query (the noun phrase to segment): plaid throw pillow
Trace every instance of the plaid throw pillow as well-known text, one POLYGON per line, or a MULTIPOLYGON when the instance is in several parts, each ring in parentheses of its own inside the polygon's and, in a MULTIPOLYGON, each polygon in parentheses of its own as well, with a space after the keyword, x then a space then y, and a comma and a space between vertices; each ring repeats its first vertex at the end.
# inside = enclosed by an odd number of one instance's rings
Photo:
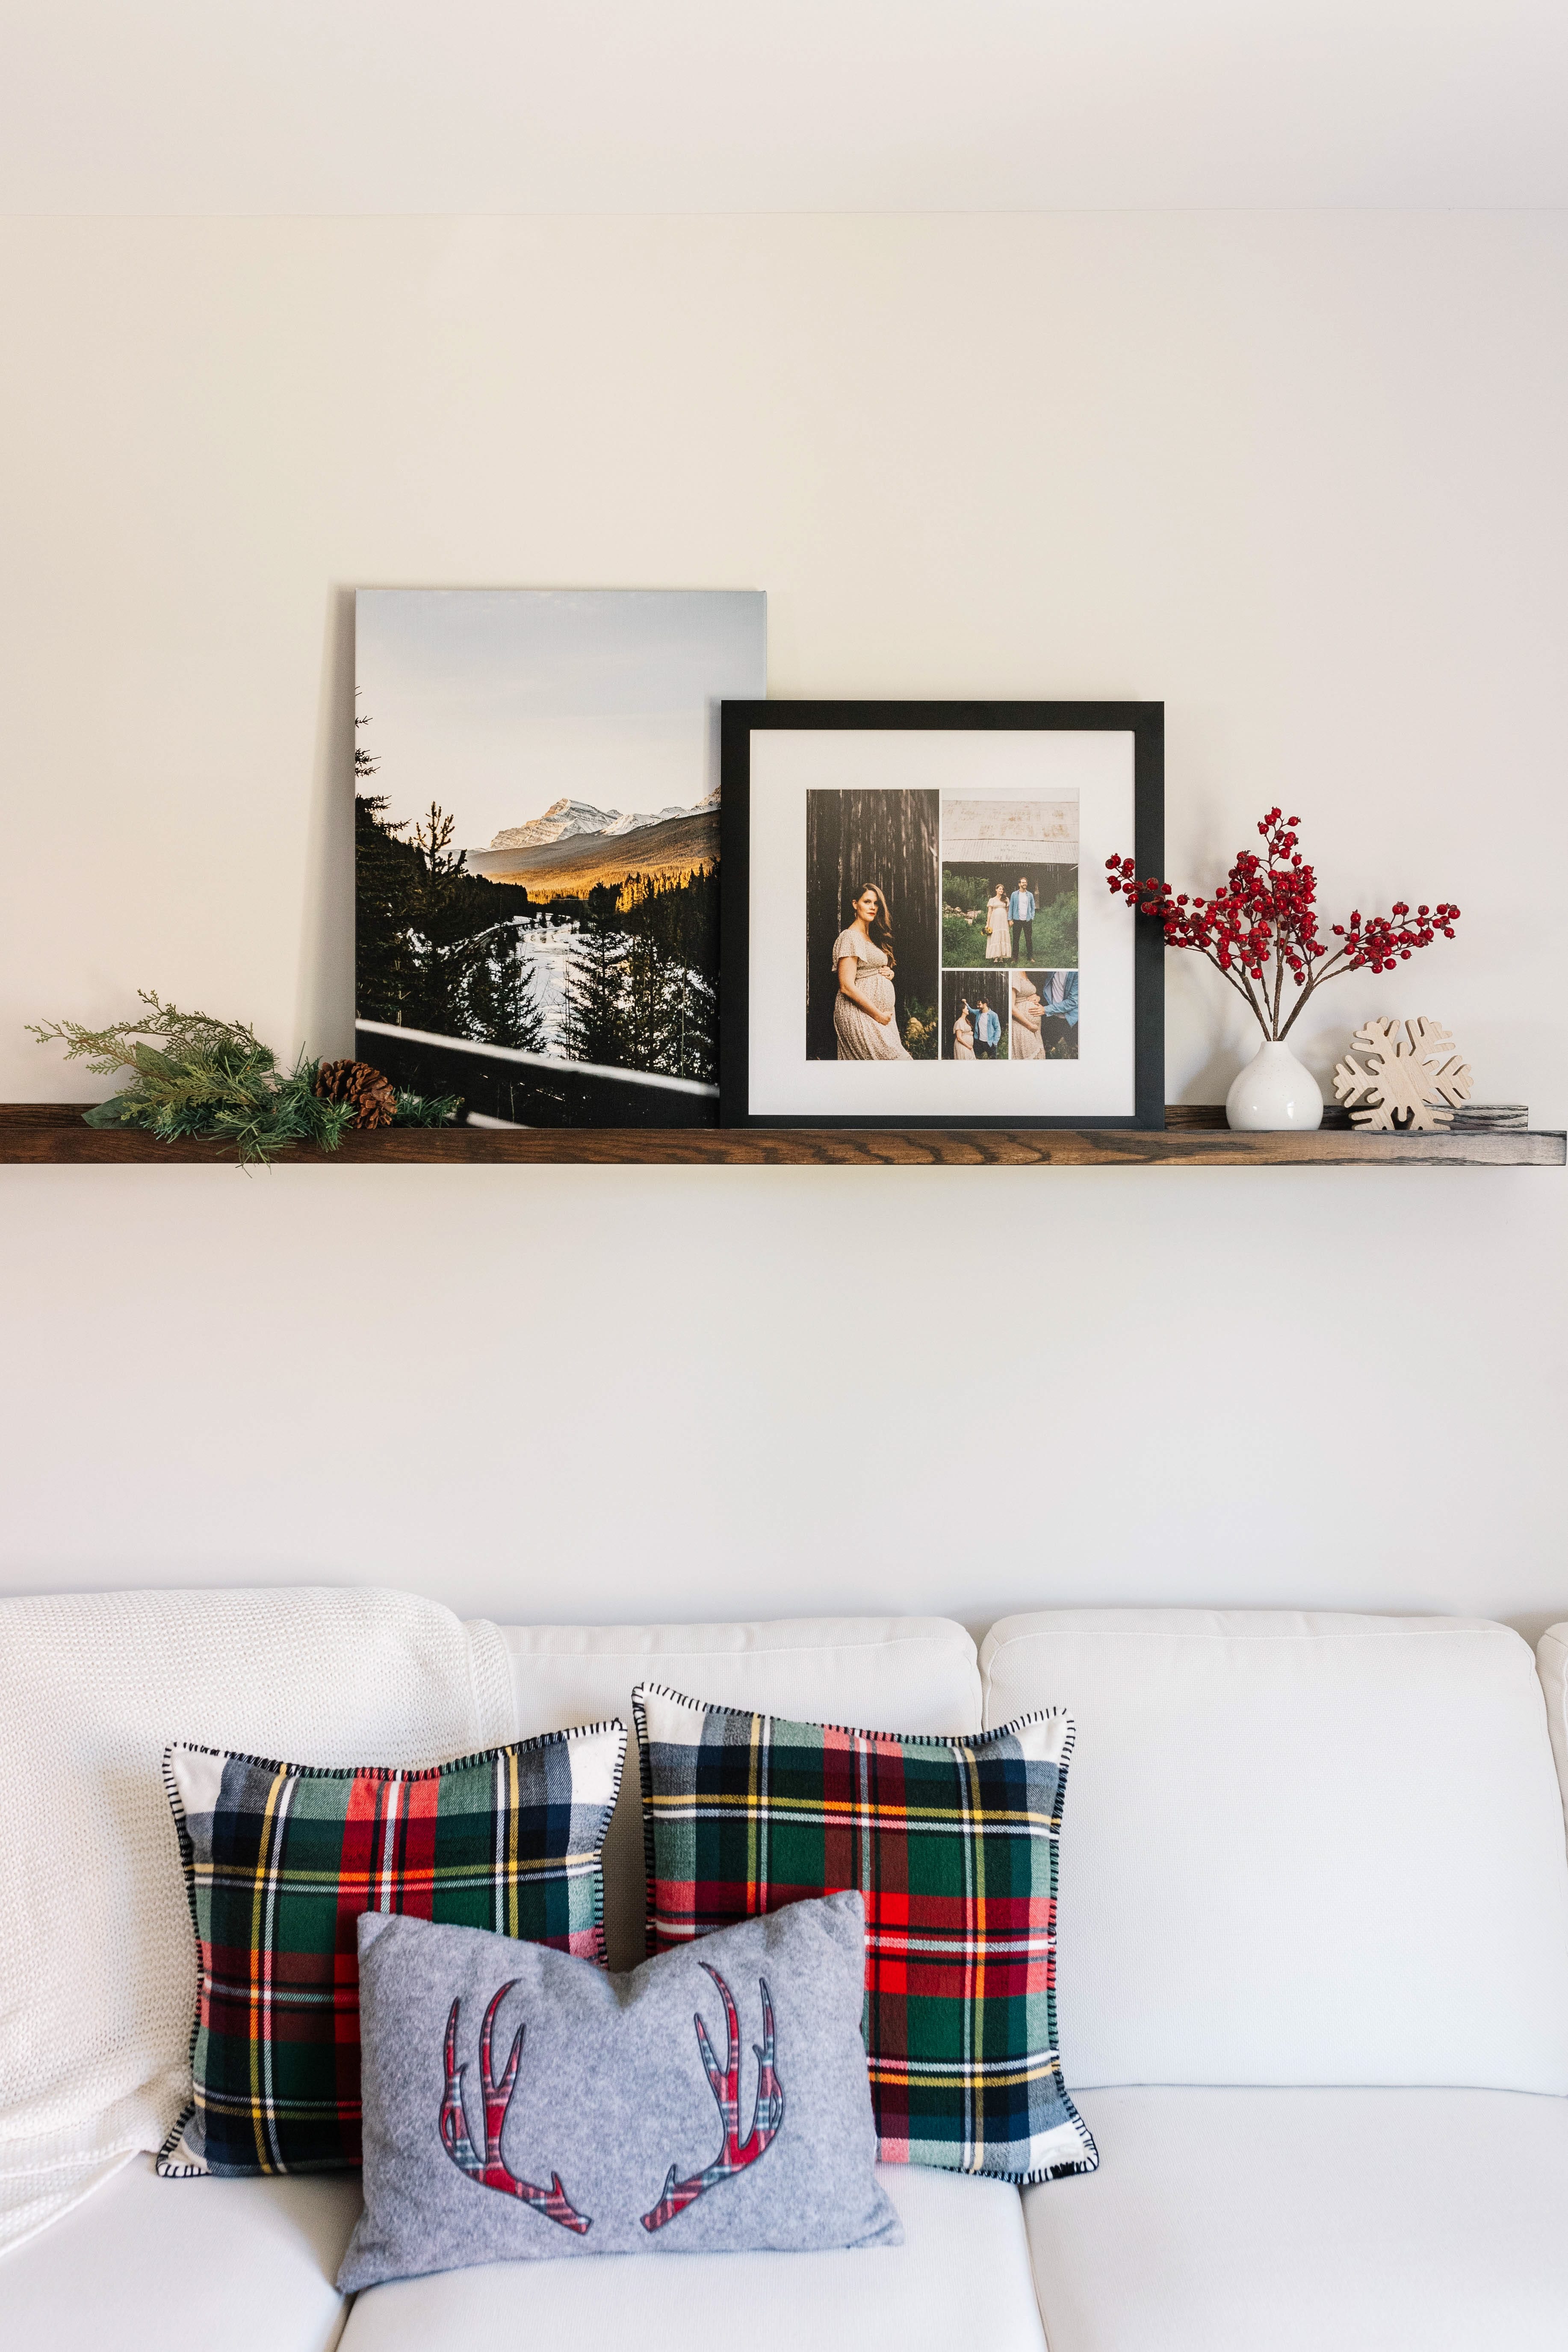
POLYGON ((1095 2145, 1066 2093, 1058 2060, 1055 2005, 1055 1909, 1061 1798, 1074 1732, 1065 1714, 1037 1714, 967 1740, 874 1734, 709 1706, 647 1685, 634 1691, 647 1846, 649 1952, 667 1950, 744 1917, 845 1888, 861 1892, 867 1916, 865 2036, 881 2158, 1033 2182, 1096 2168, 1095 2145))
POLYGON ((356 1920, 363 1911, 400 1912, 444 1924, 479 1927, 604 1962, 601 1844, 617 1793, 626 1738, 623 1726, 614 1723, 552 1734, 424 1770, 313 1769, 177 1743, 165 1752, 164 1779, 176 1825, 197 1941, 198 1989, 192 2047, 194 2100, 159 2154, 164 2176, 326 2171, 361 2163, 360 2057, 356 1920))

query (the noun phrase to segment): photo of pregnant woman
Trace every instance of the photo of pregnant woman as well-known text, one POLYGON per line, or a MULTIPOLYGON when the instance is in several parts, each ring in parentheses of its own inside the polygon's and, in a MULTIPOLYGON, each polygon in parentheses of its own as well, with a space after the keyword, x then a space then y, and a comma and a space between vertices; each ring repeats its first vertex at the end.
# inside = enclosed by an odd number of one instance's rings
POLYGON ((1079 971, 1054 970, 1016 972, 1011 979, 1011 1053, 1015 1061, 1078 1059, 1079 971))
POLYGON ((806 1058, 877 1063, 937 1059, 948 1050, 939 1046, 938 794, 929 791, 814 790, 806 793, 806 1058))
POLYGON ((897 968, 891 922, 885 896, 877 884, 865 884, 854 898, 851 921, 834 941, 832 955, 838 983, 834 1015, 838 1060, 909 1060, 913 1058, 899 1037, 894 979, 897 968))

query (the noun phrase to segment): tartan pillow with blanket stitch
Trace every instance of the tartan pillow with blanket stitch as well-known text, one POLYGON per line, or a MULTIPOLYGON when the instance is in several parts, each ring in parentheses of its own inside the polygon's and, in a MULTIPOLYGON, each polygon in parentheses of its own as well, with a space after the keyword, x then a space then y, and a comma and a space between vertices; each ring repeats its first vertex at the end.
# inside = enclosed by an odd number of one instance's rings
POLYGON ((841 1890, 858 1889, 867 1910, 865 2037, 881 2158, 1034 2182, 1095 2169, 1099 2155, 1063 2084, 1057 2032, 1055 1969, 1058 1843, 1073 1725, 1063 1712, 1037 1713, 973 1738, 900 1737, 717 1707, 648 1684, 634 1691, 647 1852, 648 1951, 667 1951, 741 1919, 841 1890))
POLYGON ((197 1948, 197 2000, 192 2042, 193 2099, 160 2154, 157 2169, 166 2177, 324 2171, 361 2163, 361 2071, 357 1920, 365 1912, 395 1913, 531 1940, 604 1964, 602 1845, 620 1782, 626 1733, 616 1721, 512 1743, 424 1769, 312 1768, 177 1743, 165 1753, 164 1774, 184 1869, 197 1948))

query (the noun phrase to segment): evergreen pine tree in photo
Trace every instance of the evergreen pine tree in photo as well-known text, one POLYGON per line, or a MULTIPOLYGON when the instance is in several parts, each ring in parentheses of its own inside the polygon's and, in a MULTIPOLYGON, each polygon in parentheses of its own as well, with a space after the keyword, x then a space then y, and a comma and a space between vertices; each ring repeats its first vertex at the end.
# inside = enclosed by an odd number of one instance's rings
MULTIPOLYGON (((356 1011, 362 1019, 417 1026, 412 1009, 418 990, 412 928, 412 905, 418 855, 413 845, 400 838, 406 823, 387 820, 384 795, 358 793, 355 802, 356 923, 356 1011)), ((368 756, 356 748, 356 765, 368 756)))
MULTIPOLYGON (((520 950, 514 913, 528 895, 468 873, 465 852, 452 849, 456 820, 434 802, 405 841, 408 821, 388 821, 384 795, 356 794, 356 1009, 360 1018, 530 1051, 544 1049, 544 1018, 520 950)), ((374 764, 356 744, 356 779, 366 781, 374 764)))
POLYGON ((545 1049, 545 1022, 521 949, 515 922, 508 919, 479 937, 474 945, 482 951, 473 964, 467 984, 464 1007, 465 1036, 515 1050, 540 1053, 545 1049))
POLYGON ((700 867, 688 876, 653 877, 633 872, 620 891, 620 919, 628 936, 626 998, 634 1066, 710 1084, 717 1077, 717 997, 712 977, 717 950, 717 868, 700 867))
POLYGON ((677 1045, 675 1014, 679 1004, 673 969, 649 937, 635 932, 629 940, 624 966, 624 1051, 628 1066, 640 1070, 673 1074, 677 1045))
POLYGON ((603 1065, 628 1066, 627 1024, 621 1002, 626 944, 616 919, 618 893, 608 886, 595 886, 588 894, 584 921, 571 949, 566 980, 565 1046, 571 1058, 603 1065))

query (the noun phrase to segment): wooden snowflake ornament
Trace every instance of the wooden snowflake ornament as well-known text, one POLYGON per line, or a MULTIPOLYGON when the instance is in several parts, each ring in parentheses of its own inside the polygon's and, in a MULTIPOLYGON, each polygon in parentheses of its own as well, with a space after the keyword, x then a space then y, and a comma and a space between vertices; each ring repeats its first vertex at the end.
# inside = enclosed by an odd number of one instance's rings
POLYGON ((1450 1126, 1455 1108, 1469 1099, 1473 1091, 1472 1071, 1457 1049, 1451 1034, 1437 1023, 1420 1016, 1401 1024, 1394 1019, 1372 1020, 1355 1031, 1352 1044, 1365 1050, 1368 1065, 1363 1068, 1352 1052, 1334 1069, 1336 1098, 1350 1107, 1352 1124, 1364 1129, 1421 1131, 1450 1126))

